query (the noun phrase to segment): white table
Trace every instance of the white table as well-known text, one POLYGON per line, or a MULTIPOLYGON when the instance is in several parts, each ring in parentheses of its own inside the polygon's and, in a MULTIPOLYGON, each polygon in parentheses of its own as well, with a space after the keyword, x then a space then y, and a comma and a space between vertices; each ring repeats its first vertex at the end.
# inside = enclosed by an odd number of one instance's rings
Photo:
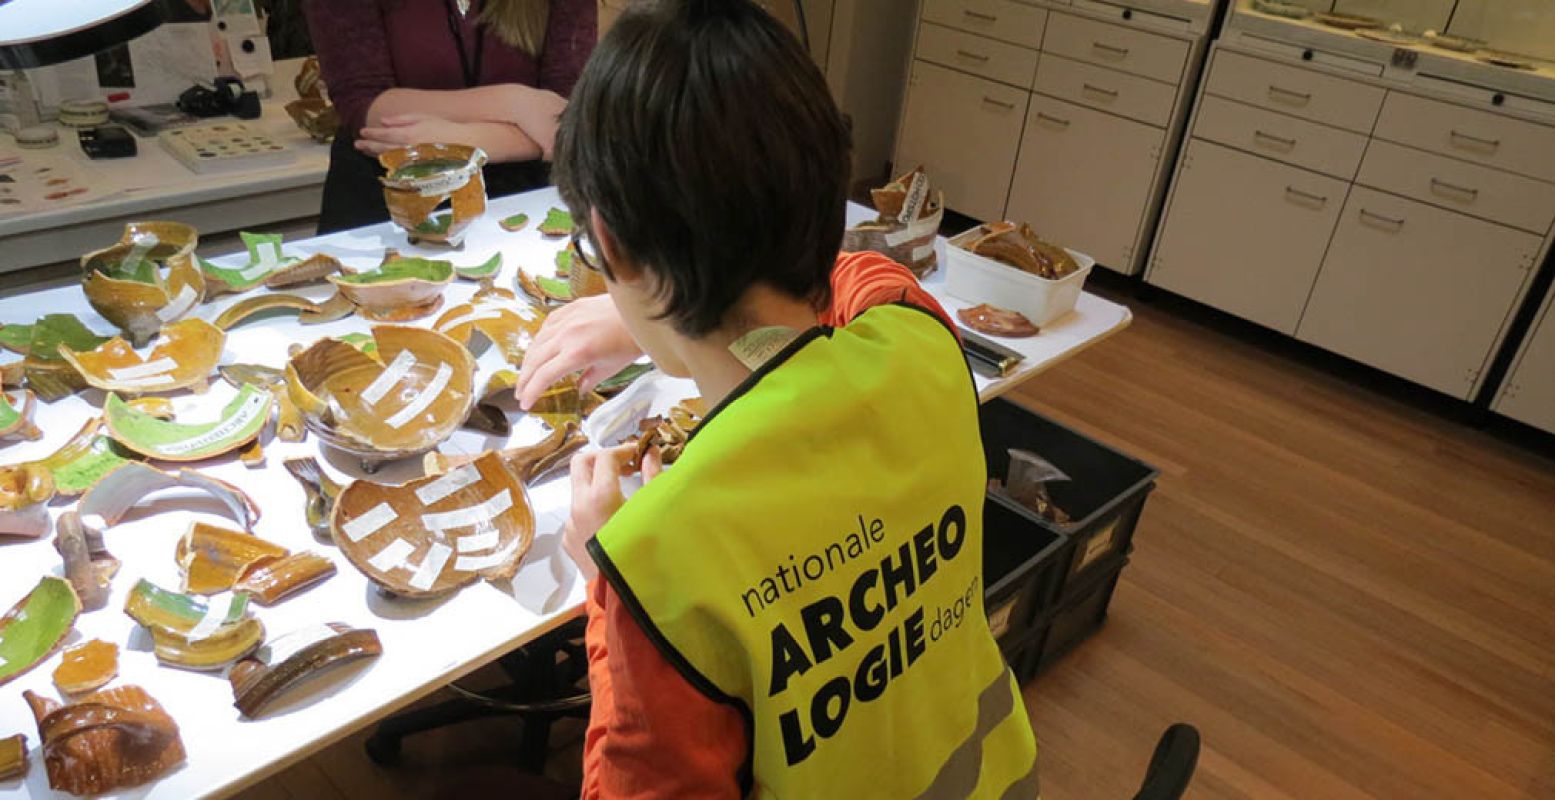
MULTIPOLYGON (((283 106, 297 96, 292 82, 302 63, 301 58, 276 62, 273 97, 263 100, 261 118, 242 122, 294 147, 296 158, 286 165, 218 174, 196 174, 166 152, 155 138, 137 138, 138 155, 127 159, 90 160, 82 152, 72 129, 60 127, 60 144, 46 150, 17 152, 64 156, 115 185, 138 187, 100 200, 42 212, 0 216, 0 273, 76 259, 84 252, 83 243, 98 242, 100 247, 116 241, 126 220, 158 218, 187 222, 208 234, 317 215, 329 158, 329 146, 312 141, 287 115, 283 106)), ((11 137, 0 133, 0 149, 11 148, 11 137)))
MULTIPOLYGON (((287 456, 319 454, 316 438, 299 443, 269 442, 264 466, 249 470, 233 457, 198 466, 207 474, 236 483, 259 502, 264 512, 254 532, 293 550, 313 550, 335 560, 340 572, 329 581, 257 614, 271 636, 324 620, 377 629, 385 651, 379 659, 346 666, 287 696, 273 712, 259 721, 240 721, 224 677, 158 666, 144 634, 121 610, 130 587, 142 576, 172 590, 179 586, 173 547, 192 520, 233 526, 226 518, 187 509, 175 498, 153 501, 107 532, 106 545, 123 563, 107 607, 80 617, 70 644, 97 637, 121 645, 119 683, 144 686, 179 723, 189 760, 157 782, 120 796, 179 798, 228 795, 310 755, 578 615, 584 588, 569 560, 559 551, 559 533, 569 497, 565 478, 530 488, 538 523, 535 545, 511 584, 478 583, 440 600, 413 602, 384 600, 335 548, 314 541, 303 520, 303 492, 280 465, 287 456)), ((519 264, 533 272, 549 271, 559 242, 543 240, 533 228, 549 207, 560 204, 553 189, 494 201, 487 217, 475 223, 455 263, 478 263, 500 248, 506 258, 498 285, 510 286, 519 264), (522 210, 534 221, 523 233, 504 233, 495 221, 522 210)), ((978 382, 984 397, 996 395, 1128 323, 1129 314, 1123 307, 1085 294, 1074 316, 1017 346, 1029 355, 1026 367, 1008 379, 978 382)), ((223 362, 256 362, 280 367, 291 344, 368 328, 368 322, 356 317, 314 327, 301 327, 291 315, 241 324, 229 333, 223 362)), ((20 696, 26 688, 57 698, 49 676, 60 661, 57 654, 0 690, 0 736, 25 732, 34 751, 27 780, 0 782, 0 797, 50 796, 34 722, 20 696)), ((352 266, 370 266, 386 245, 410 254, 442 255, 448 251, 407 246, 403 233, 385 224, 286 245, 287 253, 336 252, 352 266)), ((92 391, 40 407, 36 419, 47 435, 40 441, 6 447, 0 461, 8 463, 47 455, 68 439, 103 400, 92 391)), ((60 560, 47 540, 0 545, 0 607, 10 607, 45 573, 59 574, 60 560)), ((75 313, 99 333, 112 329, 91 311, 78 288, 69 286, 0 299, 0 321, 23 322, 44 311, 75 313)), ((178 413, 213 414, 233 393, 219 380, 205 396, 174 395, 178 413)), ((478 452, 504 443, 463 430, 441 448, 446 452, 478 452)), ((418 476, 419 460, 387 465, 374 479, 394 483, 418 476)), ((515 424, 513 443, 539 438, 539 425, 524 417, 515 424)), ((460 280, 447 291, 447 308, 469 297, 475 285, 460 280)), ((324 462, 337 477, 362 475, 348 458, 324 462)), ((229 296, 197 310, 209 320, 239 297, 229 296)), ((498 357, 494 348, 481 357, 482 369, 490 369, 498 357)), ((321 300, 329 289, 315 286, 306 292, 321 300)))

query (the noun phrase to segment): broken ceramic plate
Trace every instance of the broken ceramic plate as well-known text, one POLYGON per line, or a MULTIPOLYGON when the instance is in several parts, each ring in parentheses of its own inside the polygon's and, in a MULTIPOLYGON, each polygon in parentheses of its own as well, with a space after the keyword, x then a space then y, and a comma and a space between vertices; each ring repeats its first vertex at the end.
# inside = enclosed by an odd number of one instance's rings
POLYGON ((162 329, 157 346, 143 359, 124 338, 116 337, 91 351, 76 351, 62 344, 59 351, 90 386, 104 391, 131 394, 172 391, 187 388, 203 392, 210 374, 221 357, 225 336, 221 329, 201 319, 193 318, 168 325, 162 329))
POLYGON ((231 590, 240 577, 253 566, 280 559, 289 553, 287 549, 249 533, 230 530, 198 521, 192 523, 176 547, 175 559, 183 576, 182 591, 187 594, 212 595, 231 590))
POLYGON ((544 219, 537 228, 543 236, 554 237, 569 236, 574 228, 574 221, 572 215, 567 211, 563 209, 552 207, 548 211, 544 219))
POLYGON ((36 720, 50 788, 79 796, 95 796, 150 782, 184 761, 186 756, 176 723, 144 689, 130 684, 91 693, 66 706, 26 690, 23 694, 36 720))
POLYGON ((241 593, 223 594, 207 599, 169 591, 141 579, 126 600, 125 613, 150 632, 155 654, 161 663, 198 670, 217 670, 253 652, 264 639, 264 626, 249 613, 247 596, 241 593))
POLYGON ((479 148, 460 144, 416 144, 384 152, 377 158, 388 174, 381 178, 385 200, 392 220, 407 232, 411 242, 426 241, 458 246, 470 224, 484 214, 486 206, 485 183, 481 169, 488 159, 486 153, 479 148), (450 205, 446 211, 436 211, 445 201, 450 205))
POLYGON ((234 664, 228 675, 236 705, 244 718, 258 718, 268 704, 290 689, 318 674, 353 661, 376 657, 382 653, 382 647, 375 631, 370 629, 354 629, 342 623, 333 622, 299 629, 275 638, 252 656, 234 664))
POLYGON ((56 492, 52 473, 46 468, 35 463, 0 466, 0 534, 39 538, 49 533, 51 520, 47 504, 56 492))
POLYGON ((325 580, 336 573, 336 566, 332 561, 318 554, 304 551, 292 554, 273 560, 259 562, 246 569, 233 588, 251 596, 254 601, 265 606, 270 606, 291 595, 325 580))
POLYGON ((64 574, 74 589, 84 610, 92 611, 104 607, 109 599, 112 579, 120 567, 120 562, 109 553, 104 545, 101 529, 85 527, 77 511, 71 510, 62 513, 56 524, 55 549, 62 557, 64 574))
POLYGON ((77 509, 83 521, 92 527, 102 529, 115 524, 133 507, 153 493, 172 488, 193 488, 209 494, 223 503, 232 518, 246 530, 252 530, 260 517, 260 510, 250 497, 233 485, 188 468, 164 471, 140 462, 129 462, 104 476, 82 496, 77 509))
POLYGON ((140 457, 136 454, 125 449, 105 434, 101 417, 94 417, 86 422, 76 435, 58 450, 44 458, 28 463, 46 468, 51 473, 56 493, 65 496, 74 496, 86 491, 105 475, 122 465, 140 457))
POLYGON ((257 437, 269 419, 273 398, 268 390, 245 385, 212 422, 189 424, 160 419, 132 408, 115 394, 109 394, 104 406, 104 418, 110 433, 116 441, 133 451, 148 457, 174 462, 190 462, 216 457, 246 445, 257 437))
POLYGON ((506 468, 498 454, 488 452, 473 462, 443 474, 424 477, 399 486, 357 480, 342 492, 334 508, 332 526, 335 542, 355 567, 388 593, 408 597, 430 597, 450 593, 480 578, 501 580, 513 577, 533 541, 535 518, 522 482, 506 468))
POLYGON ((454 278, 454 269, 450 261, 411 257, 396 257, 371 270, 329 276, 329 280, 356 306, 365 318, 383 322, 401 322, 416 319, 436 312, 442 303, 442 291, 454 278))
POLYGON ((453 266, 458 278, 474 281, 483 281, 492 279, 500 272, 503 262, 502 252, 498 251, 484 262, 467 267, 453 266))
POLYGON ((36 399, 33 393, 27 390, 16 390, 9 392, 0 392, 0 440, 22 439, 36 442, 42 435, 42 431, 33 424, 32 419, 36 404, 36 399))
POLYGON ((162 326, 181 318, 205 297, 205 280, 192 255, 199 238, 192 226, 170 222, 136 222, 127 225, 119 243, 82 257, 83 290, 94 310, 125 333, 137 348, 146 345, 162 326))
POLYGON ((64 695, 76 695, 96 690, 110 682, 118 674, 118 645, 95 639, 67 649, 63 652, 61 664, 55 669, 52 678, 57 689, 64 695))
POLYGON ((51 655, 64 642, 81 610, 80 601, 67 580, 45 575, 28 594, 14 605, 0 620, 0 686, 28 671, 51 655))
POLYGON ((462 345, 446 335, 421 328, 383 324, 372 329, 376 350, 372 355, 338 339, 322 339, 291 358, 287 368, 289 393, 309 429, 332 445, 361 459, 368 468, 384 461, 418 455, 440 444, 467 419, 474 400, 474 359, 462 345))
POLYGON ((235 267, 223 267, 203 259, 198 261, 207 283, 207 299, 221 294, 245 292, 261 285, 271 288, 295 285, 319 280, 341 270, 341 263, 328 254, 318 254, 305 258, 284 255, 281 248, 282 236, 278 234, 262 234, 240 232, 248 257, 246 264, 235 267))
POLYGON ((525 300, 519 300, 510 290, 490 289, 476 294, 470 302, 451 308, 436 320, 432 328, 469 347, 477 333, 498 347, 506 361, 515 366, 520 365, 524 355, 544 321, 545 313, 543 309, 525 300))
POLYGON ((80 352, 93 350, 107 342, 109 338, 96 335, 74 316, 67 314, 49 314, 40 318, 31 326, 32 334, 23 366, 28 386, 44 400, 51 402, 86 387, 86 382, 75 369, 60 353, 61 347, 80 352))
POLYGON ((315 302, 299 295, 280 293, 261 294, 241 300, 224 310, 214 321, 215 326, 224 331, 228 330, 258 314, 279 309, 295 310, 300 312, 298 319, 301 324, 318 324, 338 320, 350 315, 356 308, 349 298, 338 292, 323 302, 315 302))

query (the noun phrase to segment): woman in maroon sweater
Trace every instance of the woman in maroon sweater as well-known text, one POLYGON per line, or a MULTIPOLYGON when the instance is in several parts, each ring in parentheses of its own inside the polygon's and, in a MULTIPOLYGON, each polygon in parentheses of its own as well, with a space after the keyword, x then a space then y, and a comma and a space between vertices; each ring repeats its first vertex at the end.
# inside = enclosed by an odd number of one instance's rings
POLYGON ((488 193, 496 197, 548 184, 547 166, 560 112, 596 41, 596 0, 307 0, 304 8, 330 96, 342 118, 342 128, 333 146, 319 222, 320 234, 387 220, 375 155, 398 146, 423 142, 463 143, 482 147, 491 159, 486 169, 488 193))

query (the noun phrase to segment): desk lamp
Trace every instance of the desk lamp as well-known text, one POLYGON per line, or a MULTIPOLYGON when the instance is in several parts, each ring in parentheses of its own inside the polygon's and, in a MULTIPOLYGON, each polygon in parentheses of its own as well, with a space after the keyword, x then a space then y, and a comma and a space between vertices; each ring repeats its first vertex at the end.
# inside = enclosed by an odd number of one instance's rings
POLYGON ((0 0, 0 69, 21 69, 53 65, 89 55, 139 36, 160 25, 164 17, 161 8, 163 0, 0 0))

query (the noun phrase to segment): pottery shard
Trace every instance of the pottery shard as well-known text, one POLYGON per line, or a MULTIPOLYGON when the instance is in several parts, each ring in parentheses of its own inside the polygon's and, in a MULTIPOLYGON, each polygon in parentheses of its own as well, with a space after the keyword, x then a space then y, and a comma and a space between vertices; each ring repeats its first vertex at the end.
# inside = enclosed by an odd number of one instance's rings
POLYGON ((61 664, 53 673, 54 684, 63 694, 74 695, 99 689, 118 675, 118 645, 95 639, 64 651, 61 664))
POLYGON ((72 704, 66 706, 28 691, 23 694, 37 722, 50 788, 76 795, 96 795, 152 781, 187 758, 176 723, 144 689, 130 684, 89 694, 72 704))

